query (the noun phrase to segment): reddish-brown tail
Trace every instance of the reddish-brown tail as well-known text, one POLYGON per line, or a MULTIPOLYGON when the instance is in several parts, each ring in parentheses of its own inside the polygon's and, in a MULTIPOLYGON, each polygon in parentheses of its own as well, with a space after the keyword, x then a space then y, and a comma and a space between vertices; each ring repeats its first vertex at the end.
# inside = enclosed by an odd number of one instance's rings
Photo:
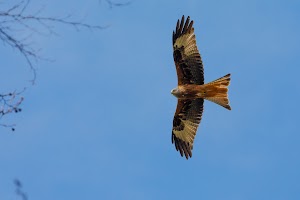
POLYGON ((228 87, 230 83, 230 74, 228 74, 216 80, 206 84, 205 85, 206 92, 205 99, 211 101, 220 105, 224 107, 229 110, 231 110, 231 108, 229 104, 228 95, 228 87))

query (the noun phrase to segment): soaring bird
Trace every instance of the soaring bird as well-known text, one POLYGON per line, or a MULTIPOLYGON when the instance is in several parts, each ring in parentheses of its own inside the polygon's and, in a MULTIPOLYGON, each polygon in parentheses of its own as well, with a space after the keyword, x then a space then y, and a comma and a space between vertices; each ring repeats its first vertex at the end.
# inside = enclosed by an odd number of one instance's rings
POLYGON ((204 73, 202 60, 199 52, 197 48, 193 25, 193 21, 190 21, 190 16, 186 20, 182 15, 182 19, 177 21, 176 29, 173 33, 173 55, 177 73, 178 81, 178 86, 171 91, 171 92, 178 100, 177 106, 173 121, 172 138, 172 143, 175 143, 176 150, 180 152, 181 156, 185 156, 187 159, 192 156, 193 142, 202 117, 204 99, 211 101, 220 105, 229 110, 231 110, 227 94, 230 81, 230 73, 214 81, 204 84, 204 73))

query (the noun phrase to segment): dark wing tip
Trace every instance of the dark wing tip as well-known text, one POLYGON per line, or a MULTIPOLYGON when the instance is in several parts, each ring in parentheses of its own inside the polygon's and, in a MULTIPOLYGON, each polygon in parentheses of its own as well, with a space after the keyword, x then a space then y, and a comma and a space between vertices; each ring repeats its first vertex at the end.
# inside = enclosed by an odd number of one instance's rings
POLYGON ((180 37, 182 35, 191 31, 192 29, 193 24, 193 20, 191 21, 190 22, 190 17, 189 15, 185 21, 185 16, 183 15, 181 19, 182 20, 178 19, 176 26, 175 34, 174 32, 173 35, 173 43, 175 43, 176 39, 180 37))
POLYGON ((192 157, 192 148, 189 143, 182 140, 176 137, 176 136, 172 131, 172 143, 175 143, 175 146, 176 150, 180 152, 181 157, 185 156, 185 157, 187 160, 192 157))
POLYGON ((181 21, 182 23, 184 21, 185 17, 183 14, 181 21))

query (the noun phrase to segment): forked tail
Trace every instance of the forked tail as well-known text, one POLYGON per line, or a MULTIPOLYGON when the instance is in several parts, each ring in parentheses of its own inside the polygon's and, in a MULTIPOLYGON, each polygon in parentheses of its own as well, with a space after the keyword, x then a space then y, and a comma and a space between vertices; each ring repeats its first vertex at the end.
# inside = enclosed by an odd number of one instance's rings
POLYGON ((231 110, 231 108, 229 104, 228 95, 228 87, 230 83, 230 74, 228 74, 216 80, 206 84, 205 85, 206 92, 205 99, 211 101, 220 105, 224 107, 229 110, 231 110))

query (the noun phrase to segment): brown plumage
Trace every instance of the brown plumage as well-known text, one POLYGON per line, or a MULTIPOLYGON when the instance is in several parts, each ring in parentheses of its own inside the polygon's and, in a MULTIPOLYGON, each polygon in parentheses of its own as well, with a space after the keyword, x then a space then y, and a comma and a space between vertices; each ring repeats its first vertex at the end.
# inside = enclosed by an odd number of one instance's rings
POLYGON ((190 16, 185 21, 183 15, 182 19, 177 21, 176 29, 173 33, 173 54, 178 80, 178 87, 172 90, 171 93, 178 98, 177 108, 173 120, 172 141, 175 145, 176 150, 180 152, 181 156, 185 156, 187 159, 192 156, 193 142, 202 117, 204 99, 214 102, 230 110, 229 102, 227 93, 230 82, 230 74, 227 75, 204 85, 204 74, 203 65, 200 54, 197 48, 193 25, 193 21, 190 21, 190 16))

